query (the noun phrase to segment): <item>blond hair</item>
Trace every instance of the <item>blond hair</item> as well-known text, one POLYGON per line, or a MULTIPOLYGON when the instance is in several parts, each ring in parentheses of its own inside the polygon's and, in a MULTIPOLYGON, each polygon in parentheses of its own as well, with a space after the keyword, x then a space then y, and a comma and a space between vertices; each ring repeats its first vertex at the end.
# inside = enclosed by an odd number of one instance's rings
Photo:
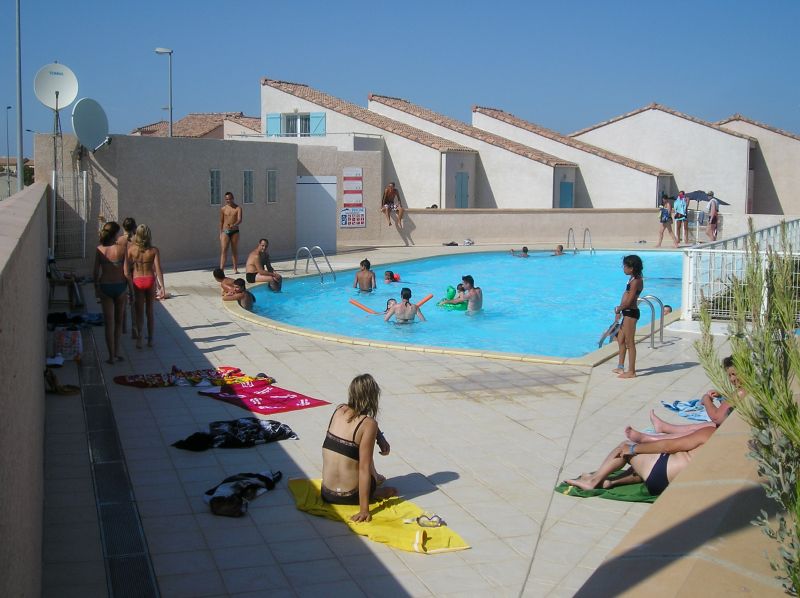
POLYGON ((133 242, 134 244, 143 249, 151 248, 151 242, 152 236, 150 228, 146 224, 142 224, 137 227, 133 242))
POLYGON ((352 421, 356 416, 366 415, 374 418, 377 415, 378 409, 379 398, 381 390, 374 378, 369 374, 363 374, 354 378, 349 385, 348 394, 348 406, 352 411, 352 416, 347 420, 352 421))

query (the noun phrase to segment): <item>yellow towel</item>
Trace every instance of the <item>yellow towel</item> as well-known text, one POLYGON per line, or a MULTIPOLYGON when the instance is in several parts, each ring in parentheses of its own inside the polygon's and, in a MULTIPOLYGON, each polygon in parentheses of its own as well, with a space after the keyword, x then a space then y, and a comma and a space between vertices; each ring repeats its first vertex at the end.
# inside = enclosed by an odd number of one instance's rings
POLYGON ((371 504, 372 522, 354 522, 349 518, 360 510, 356 505, 335 505, 324 502, 320 496, 321 480, 293 479, 289 481, 289 487, 295 498, 298 510, 344 523, 355 533, 406 551, 431 554, 471 548, 459 535, 446 526, 431 528, 424 528, 415 523, 403 523, 408 519, 415 519, 425 513, 412 502, 395 497, 376 502, 371 504))

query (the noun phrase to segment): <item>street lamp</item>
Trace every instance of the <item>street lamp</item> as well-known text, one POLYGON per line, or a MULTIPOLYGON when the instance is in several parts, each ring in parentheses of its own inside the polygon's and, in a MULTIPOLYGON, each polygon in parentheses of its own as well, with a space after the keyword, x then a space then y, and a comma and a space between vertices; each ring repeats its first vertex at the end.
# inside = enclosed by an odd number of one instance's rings
MULTIPOLYGON (((8 196, 10 197, 11 193, 10 188, 10 160, 9 153, 10 155, 9 134, 9 123, 8 116, 9 112, 12 108, 12 106, 6 106, 5 112, 6 124, 6 172, 7 184, 8 196)), ((17 166, 17 175, 19 178, 19 163, 17 166)))
POLYGON ((172 88, 172 60, 173 50, 159 47, 155 49, 155 53, 161 55, 167 54, 169 58, 169 137, 173 137, 173 111, 172 88))

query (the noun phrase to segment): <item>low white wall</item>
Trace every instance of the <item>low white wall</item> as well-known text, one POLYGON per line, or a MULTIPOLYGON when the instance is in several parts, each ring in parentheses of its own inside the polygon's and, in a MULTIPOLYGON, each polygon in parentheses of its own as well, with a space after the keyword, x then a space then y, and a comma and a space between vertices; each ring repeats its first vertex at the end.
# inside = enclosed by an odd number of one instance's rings
POLYGON ((39 596, 41 590, 42 535, 43 502, 45 398, 43 378, 45 359, 47 302, 48 292, 46 277, 47 243, 47 213, 45 197, 46 186, 40 183, 27 188, 0 203, 0 336, 0 380, 0 492, 0 597, 39 596))

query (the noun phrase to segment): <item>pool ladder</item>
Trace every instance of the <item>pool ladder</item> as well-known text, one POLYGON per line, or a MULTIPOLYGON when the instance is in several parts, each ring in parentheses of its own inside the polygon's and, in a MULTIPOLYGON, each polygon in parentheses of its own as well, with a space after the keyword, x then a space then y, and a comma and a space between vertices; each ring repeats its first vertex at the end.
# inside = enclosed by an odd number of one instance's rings
MULTIPOLYGON (((590 251, 590 254, 595 254, 596 250, 593 248, 591 232, 588 227, 583 230, 583 238, 582 249, 587 249, 587 234, 588 236, 588 247, 590 251)), ((565 250, 569 250, 570 240, 571 238, 574 252, 576 255, 578 251, 574 230, 572 227, 568 231, 565 250)))
POLYGON ((661 315, 659 329, 659 340, 661 344, 663 344, 664 316, 664 304, 659 298, 653 295, 645 295, 637 299, 637 306, 643 303, 647 304, 650 308, 651 312, 650 335, 650 345, 653 350, 655 347, 655 337, 656 315, 655 308, 652 301, 659 303, 661 315))
POLYGON ((302 254, 305 254, 306 258, 306 262, 305 273, 308 273, 309 267, 309 262, 312 260, 320 276, 321 282, 324 282, 324 274, 321 270, 314 255, 314 251, 317 250, 320 256, 324 258, 329 270, 333 276, 333 280, 336 281, 336 275, 326 255, 320 246, 316 245, 310 249, 306 246, 301 247, 297 250, 294 264, 293 273, 296 274, 297 263, 302 254))

